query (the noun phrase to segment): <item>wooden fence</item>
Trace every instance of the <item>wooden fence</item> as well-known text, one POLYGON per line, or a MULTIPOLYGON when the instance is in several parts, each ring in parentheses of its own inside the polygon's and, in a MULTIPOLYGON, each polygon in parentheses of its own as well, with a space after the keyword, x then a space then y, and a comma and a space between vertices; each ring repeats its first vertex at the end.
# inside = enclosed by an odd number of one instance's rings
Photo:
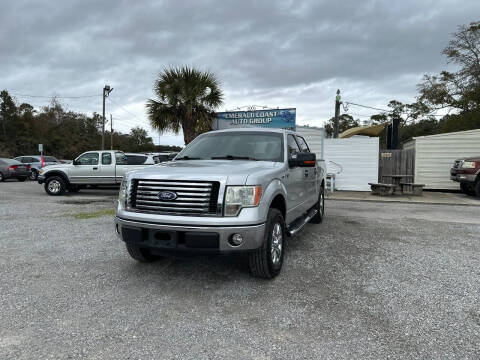
MULTIPOLYGON (((408 149, 406 150, 381 150, 379 156, 379 163, 378 182, 384 182, 383 175, 410 175, 414 176, 415 168, 415 149, 408 149)), ((412 179, 414 183, 414 178, 412 178, 412 179)))

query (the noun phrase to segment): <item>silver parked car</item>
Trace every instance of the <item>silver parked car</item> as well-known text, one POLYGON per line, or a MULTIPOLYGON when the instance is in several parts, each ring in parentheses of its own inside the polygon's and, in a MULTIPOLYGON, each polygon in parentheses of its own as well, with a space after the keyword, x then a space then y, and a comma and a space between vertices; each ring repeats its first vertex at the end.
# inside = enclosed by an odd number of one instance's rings
MULTIPOLYGON (((41 160, 41 155, 28 155, 24 156, 19 156, 14 159, 26 165, 30 165, 31 169, 30 178, 32 180, 36 180, 38 176, 39 171, 42 167, 41 160)), ((52 156, 43 156, 44 160, 44 166, 53 165, 59 164, 61 162, 52 156)))
POLYGON ((30 166, 23 164, 17 160, 5 158, 0 158, 0 183, 9 178, 15 178, 19 181, 25 181, 30 175, 30 166))

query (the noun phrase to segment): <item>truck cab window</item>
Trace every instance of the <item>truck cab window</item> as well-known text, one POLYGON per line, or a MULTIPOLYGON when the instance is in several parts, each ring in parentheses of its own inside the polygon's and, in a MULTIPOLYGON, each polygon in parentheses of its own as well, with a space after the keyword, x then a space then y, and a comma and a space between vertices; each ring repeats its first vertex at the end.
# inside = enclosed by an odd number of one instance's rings
POLYGON ((292 135, 289 134, 287 140, 287 144, 288 154, 289 158, 291 158, 299 152, 300 152, 300 150, 297 143, 292 135))
POLYGON ((299 136, 296 136, 296 139, 302 153, 303 152, 310 152, 310 150, 306 142, 303 137, 299 136))
POLYGON ((77 161, 79 164, 80 165, 98 165, 99 159, 99 154, 97 153, 92 153, 86 153, 80 156, 77 160, 77 161))
POLYGON ((110 153, 102 153, 102 165, 111 165, 112 162, 112 158, 110 153))

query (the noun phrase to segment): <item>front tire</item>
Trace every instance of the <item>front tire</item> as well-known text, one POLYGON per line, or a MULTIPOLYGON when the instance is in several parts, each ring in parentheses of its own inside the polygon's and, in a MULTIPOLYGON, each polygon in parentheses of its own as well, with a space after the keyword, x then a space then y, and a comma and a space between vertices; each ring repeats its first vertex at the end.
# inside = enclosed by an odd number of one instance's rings
POLYGON ((285 223, 281 212, 277 209, 271 208, 268 213, 266 225, 263 245, 249 254, 249 266, 252 276, 267 279, 271 279, 277 276, 280 272, 283 264, 285 245, 285 223))
POLYGON ((325 211, 325 202, 324 191, 324 187, 322 186, 320 190, 320 192, 318 200, 316 204, 315 205, 315 209, 317 210, 317 214, 310 220, 310 223, 318 224, 323 222, 323 219, 325 211))
POLYGON ((38 171, 36 169, 32 169, 31 172, 30 177, 29 175, 29 179, 33 181, 37 180, 38 176, 38 171))
POLYGON ((153 262, 159 259, 159 257, 151 254, 149 250, 145 248, 142 248, 135 244, 130 243, 126 243, 126 247, 129 254, 132 258, 139 262, 144 263, 148 263, 153 262))
POLYGON ((49 195, 54 196, 59 196, 64 194, 65 192, 66 187, 65 180, 62 178, 57 176, 53 176, 48 178, 45 182, 45 190, 49 195))
MULTIPOLYGON (((475 189, 475 185, 471 185, 467 183, 463 182, 465 183, 460 183, 460 187, 463 193, 464 193, 470 196, 475 196, 477 195, 475 189)), ((478 186, 478 183, 477 184, 478 186)))

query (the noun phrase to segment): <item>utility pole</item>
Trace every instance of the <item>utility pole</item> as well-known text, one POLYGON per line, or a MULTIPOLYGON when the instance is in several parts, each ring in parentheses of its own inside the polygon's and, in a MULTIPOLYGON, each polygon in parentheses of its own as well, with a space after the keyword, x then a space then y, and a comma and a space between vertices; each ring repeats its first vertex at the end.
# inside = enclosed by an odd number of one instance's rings
POLYGON ((111 150, 113 150, 113 118, 111 113, 110 115, 111 131, 111 150))
POLYGON ((337 92, 335 104, 335 110, 334 129, 334 138, 338 138, 339 134, 339 122, 340 108, 341 100, 340 91, 338 88, 337 92))
POLYGON ((105 142, 105 101, 106 97, 108 97, 110 93, 113 89, 109 85, 105 85, 103 89, 103 114, 102 121, 102 139, 101 150, 104 150, 105 142))

